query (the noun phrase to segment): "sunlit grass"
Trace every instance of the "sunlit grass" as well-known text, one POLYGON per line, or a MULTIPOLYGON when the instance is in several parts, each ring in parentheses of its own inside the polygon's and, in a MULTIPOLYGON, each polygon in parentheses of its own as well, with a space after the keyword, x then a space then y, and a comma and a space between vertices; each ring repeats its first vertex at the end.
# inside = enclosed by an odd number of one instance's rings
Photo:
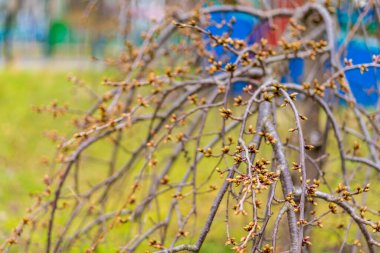
MULTIPOLYGON (((0 181, 0 239, 6 238, 10 231, 20 220, 33 201, 28 194, 39 192, 44 189, 42 182, 44 174, 51 173, 48 165, 52 162, 57 146, 46 138, 46 132, 53 130, 65 136, 73 135, 72 119, 79 110, 87 110, 94 100, 92 96, 84 89, 72 84, 67 78, 73 73, 61 71, 31 71, 1 70, 0 75, 0 167, 1 174, 0 181), (41 106, 48 105, 53 101, 57 101, 59 105, 69 104, 70 113, 62 117, 55 118, 49 113, 39 114, 33 111, 33 106, 41 106)), ((103 179, 107 172, 101 161, 109 159, 111 150, 103 147, 112 145, 103 145, 107 140, 103 140, 99 145, 95 145, 86 152, 88 156, 84 158, 89 166, 83 168, 82 173, 86 173, 86 182, 82 182, 84 188, 103 179)), ((223 201, 205 246, 201 252, 229 252, 228 248, 221 244, 219 238, 226 239, 224 219, 225 204, 223 201)), ((326 175, 333 188, 342 181, 336 143, 331 133, 328 151, 330 155, 326 169, 326 175)), ((344 232, 337 233, 338 229, 328 232, 324 229, 316 229, 312 238, 315 251, 319 252, 339 243, 342 239, 344 232), (330 240, 322 244, 318 241, 321 236, 330 240)), ((110 75, 115 76, 115 74, 102 71, 94 72, 84 72, 74 73, 97 92, 105 88, 100 84, 104 77, 110 75)), ((348 219, 339 219, 345 216, 341 214, 336 216, 329 215, 322 220, 327 227, 335 227, 343 222, 347 225, 348 219)), ((281 116, 288 120, 281 120, 280 136, 288 136, 287 128, 292 126, 292 114, 290 110, 281 116)), ((129 129, 128 134, 133 137, 134 143, 126 142, 131 150, 145 139, 139 134, 141 127, 129 129)), ((199 165, 205 174, 198 175, 199 179, 206 178, 215 161, 204 160, 199 165)), ((123 235, 128 227, 119 227, 115 230, 110 238, 115 238, 122 243, 123 235)), ((173 173, 173 177, 178 180, 182 175, 181 158, 173 169, 179 171, 173 173)), ((364 173, 357 173, 358 177, 352 182, 352 187, 363 182, 366 169, 362 169, 364 173)), ((270 159, 270 147, 264 147, 258 156, 270 159)), ((373 198, 379 193, 375 190, 368 201, 375 209, 377 201, 373 198)), ((242 227, 250 221, 248 217, 239 219, 239 223, 233 225, 242 227)), ((161 157, 168 154, 171 149, 164 149, 156 155, 159 162, 161 157)), ((106 252, 114 249, 107 246, 106 242, 100 246, 99 252, 106 252)), ((206 208, 200 208, 198 215, 203 216, 208 214, 210 202, 206 208)), ((115 211, 120 205, 119 199, 115 199, 110 202, 115 211)), ((222 179, 217 176, 209 184, 221 185, 222 179)), ((66 215, 60 212, 61 217, 57 222, 58 227, 65 221, 66 215)), ((353 241, 356 227, 354 225, 349 235, 349 242, 353 241)), ((348 162, 348 168, 351 173, 357 168, 356 164, 348 162)), ((128 156, 124 156, 117 161, 118 168, 123 164, 128 156)), ((318 209, 320 213, 326 210, 326 206, 319 200, 320 205, 318 209)), ((204 132, 209 132, 213 130, 214 125, 207 125, 204 132)), ((235 237, 245 235, 243 230, 233 233, 235 237)), ((212 201, 216 193, 207 195, 206 200, 212 201)), ((354 139, 345 142, 348 150, 354 139)), ((41 238, 39 242, 44 245, 45 235, 41 236, 37 234, 41 238)), ((206 145, 210 139, 205 138, 201 145, 206 145)), ((162 197, 163 202, 170 201, 170 197, 162 197)), ((139 162, 134 166, 141 167, 143 162, 139 162)), ((78 252, 83 252, 84 248, 78 248, 78 252)), ((198 222, 197 229, 203 225, 198 222)), ((291 155, 297 160, 296 153, 291 155)), ((129 175, 128 179, 132 179, 133 175, 129 175)), ((16 248, 10 252, 17 252, 16 248)), ((265 192, 262 197, 267 197, 265 192)), ((280 190, 277 196, 281 196, 280 190)), ((184 206, 187 200, 183 200, 184 206)), ((66 194, 69 189, 65 188, 66 194)), ((125 192, 119 195, 124 196, 125 192)), ((364 148, 363 153, 367 152, 364 148)))
MULTIPOLYGON (((42 177, 48 172, 48 168, 43 161, 49 161, 54 157, 55 145, 45 137, 46 133, 53 130, 63 134, 73 130, 69 120, 73 115, 56 118, 47 114, 40 115, 33 111, 34 106, 46 106, 56 100, 60 106, 66 103, 73 105, 72 109, 85 108, 90 102, 90 96, 82 89, 77 87, 67 80, 72 73, 54 70, 25 71, 21 70, 3 69, 0 73, 0 167, 1 174, 0 181, 0 230, 2 234, 8 234, 10 230, 22 216, 25 210, 31 203, 31 198, 27 195, 43 190, 42 177)), ((101 87, 100 82, 106 73, 102 72, 87 72, 76 73, 93 87, 101 87)))

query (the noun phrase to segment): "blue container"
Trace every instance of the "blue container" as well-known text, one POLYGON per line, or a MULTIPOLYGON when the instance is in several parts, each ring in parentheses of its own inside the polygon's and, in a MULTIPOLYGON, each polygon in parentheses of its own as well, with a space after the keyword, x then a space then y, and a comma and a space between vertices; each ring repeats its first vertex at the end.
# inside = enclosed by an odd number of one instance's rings
MULTIPOLYGON (((211 15, 210 24, 207 28, 212 34, 221 37, 226 34, 233 39, 237 39, 244 40, 247 45, 252 45, 263 37, 265 37, 264 33, 265 31, 265 24, 255 17, 246 13, 234 11, 216 11, 209 14, 211 15), (226 24, 220 25, 224 20, 226 24)), ((223 62, 223 66, 228 63, 235 62, 237 57, 231 52, 226 50, 221 46, 212 47, 211 44, 213 43, 206 35, 204 38, 206 42, 206 48, 209 52, 213 52, 215 59, 223 62)), ((245 82, 235 82, 232 88, 232 92, 235 94, 240 93, 243 87, 247 85, 245 82)))
MULTIPOLYGON (((249 45, 266 37, 269 27, 267 22, 263 22, 259 19, 246 13, 235 11, 217 11, 211 13, 210 25, 206 28, 215 35, 221 36, 227 34, 234 39, 240 39, 245 41, 249 45), (230 26, 228 25, 233 18, 236 21, 230 26), (222 21, 226 21, 224 25, 219 25, 222 21)), ((380 79, 379 74, 376 69, 369 69, 369 71, 361 74, 359 69, 347 72, 347 77, 349 84, 358 103, 365 106, 375 106, 379 99, 379 93, 380 79)), ((380 54, 380 48, 376 41, 371 39, 365 40, 359 37, 354 37, 351 42, 347 44, 347 53, 345 57, 353 60, 354 64, 368 63, 372 61, 372 55, 380 54)), ((293 59, 289 61, 289 72, 286 76, 282 77, 282 81, 302 83, 304 76, 304 63, 302 59, 293 59)), ((336 42, 337 48, 343 43, 347 34, 345 28, 350 17, 352 23, 360 14, 358 9, 350 16, 343 7, 343 9, 338 10, 338 20, 342 28, 336 42)), ((234 62, 237 57, 230 52, 226 52, 221 45, 214 48, 212 48, 208 37, 205 37, 206 43, 206 48, 213 53, 216 60, 222 61, 224 65, 229 62, 234 62)), ((374 20, 373 10, 371 10, 365 18, 364 23, 370 35, 379 30, 374 20)), ((247 84, 243 82, 234 83, 233 91, 238 92, 247 84)), ((345 59, 341 58, 342 64, 345 59)))

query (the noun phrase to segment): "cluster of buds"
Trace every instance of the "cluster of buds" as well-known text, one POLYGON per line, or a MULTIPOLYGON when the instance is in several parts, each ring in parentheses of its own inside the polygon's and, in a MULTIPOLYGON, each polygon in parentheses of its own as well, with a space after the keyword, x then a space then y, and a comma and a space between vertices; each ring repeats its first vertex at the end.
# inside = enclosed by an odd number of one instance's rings
POLYGON ((161 242, 154 239, 153 239, 149 241, 149 246, 150 246, 157 249, 162 249, 164 248, 162 243, 161 242))
POLYGON ((367 210, 367 208, 368 207, 364 206, 359 208, 360 215, 363 219, 367 210))
POLYGON ((192 95, 188 96, 188 101, 192 104, 196 105, 198 101, 198 97, 197 94, 192 95))
POLYGON ((230 150, 230 147, 228 146, 224 146, 221 150, 223 154, 228 154, 230 150))
POLYGON ((300 119, 304 120, 308 120, 309 119, 305 116, 300 114, 297 115, 301 118, 300 119))
POLYGON ((183 237, 184 238, 188 236, 189 234, 189 232, 185 231, 181 229, 181 230, 178 231, 177 236, 179 237, 183 237))
POLYGON ((327 84, 326 82, 326 87, 334 90, 338 87, 335 85, 335 81, 334 80, 330 80, 327 84))
POLYGON ((298 163, 294 162, 293 161, 292 165, 293 163, 292 170, 299 171, 297 172, 301 173, 302 169, 300 165, 298 163))
POLYGON ((212 44, 213 47, 220 46, 227 48, 231 46, 235 48, 236 50, 240 50, 246 47, 246 44, 244 40, 238 39, 232 39, 231 37, 225 36, 220 37, 216 36, 214 36, 214 41, 216 42, 212 44))
POLYGON ((252 50, 255 54, 256 59, 262 62, 263 61, 269 57, 272 56, 276 55, 276 53, 268 44, 268 40, 264 38, 262 38, 259 43, 254 43, 252 47, 252 50))
POLYGON ((216 73, 217 71, 221 70, 222 66, 222 62, 220 61, 213 61, 211 65, 211 66, 208 67, 207 70, 210 75, 212 75, 216 73))
POLYGON ((232 45, 235 49, 240 50, 246 47, 246 44, 244 40, 237 39, 233 40, 233 41, 232 45))
POLYGON ((359 143, 355 141, 353 145, 353 155, 359 155, 360 145, 359 143))
POLYGON ((342 199, 347 201, 352 199, 351 196, 352 194, 348 191, 348 187, 343 185, 344 184, 339 183, 338 188, 337 186, 336 193, 337 193, 341 195, 342 199))
POLYGON ((328 45, 327 41, 323 40, 317 41, 310 40, 312 41, 308 41, 306 44, 310 49, 311 47, 312 53, 311 51, 310 58, 311 60, 315 60, 316 59, 316 55, 322 50, 324 50, 327 46, 328 45))
POLYGON ((294 198, 293 194, 291 192, 289 193, 288 194, 285 199, 293 208, 294 212, 298 212, 300 207, 299 206, 295 201, 294 198))
POLYGON ((133 194, 129 196, 128 199, 128 204, 130 205, 134 205, 136 203, 136 199, 135 194, 134 196, 133 194))
POLYGON ((348 93, 349 91, 349 87, 347 83, 346 82, 345 78, 344 73, 340 72, 342 73, 339 73, 337 78, 336 79, 338 83, 340 88, 344 93, 348 93))
POLYGON ((261 251, 264 253, 273 253, 273 247, 268 244, 266 244, 263 246, 261 251))
POLYGON ((160 184, 162 185, 166 185, 169 184, 170 180, 168 176, 166 175, 160 180, 160 184))
POLYGON ((232 238, 228 238, 226 242, 225 243, 226 247, 228 245, 235 245, 233 246, 237 245, 236 239, 233 237, 232 238))
POLYGON ((329 203, 329 209, 331 213, 336 214, 338 213, 338 209, 336 204, 332 203, 329 203))
POLYGON ((235 150, 234 154, 239 154, 244 151, 243 147, 239 145, 237 145, 235 150))
POLYGON ((305 236, 302 241, 302 246, 308 246, 312 245, 311 240, 310 242, 310 237, 309 236, 305 236))
POLYGON ((282 90, 286 91, 287 89, 288 88, 284 85, 278 83, 274 83, 272 86, 272 90, 273 94, 277 97, 281 97, 282 95, 281 90, 282 90))
POLYGON ((320 228, 323 228, 323 223, 319 220, 318 220, 314 222, 315 223, 311 225, 316 226, 320 228))
POLYGON ((321 85, 317 79, 315 79, 312 84, 313 84, 312 86, 309 84, 308 83, 304 83, 304 87, 309 87, 308 91, 313 92, 311 93, 320 97, 324 97, 325 87, 326 86, 321 85))
POLYGON ((350 59, 344 58, 344 64, 346 67, 350 67, 354 64, 353 63, 352 59, 350 59))
POLYGON ((221 115, 223 119, 227 120, 227 119, 231 118, 232 114, 232 111, 229 109, 225 108, 221 108, 220 110, 219 108, 220 115, 221 115))
MULTIPOLYGON (((313 145, 309 144, 306 144, 308 145, 304 145, 305 150, 312 151, 310 150, 314 150, 315 147, 313 145)), ((300 117, 302 116, 301 114, 300 117)))
POLYGON ((305 220, 303 219, 302 219, 301 219, 297 221, 297 225, 305 225, 309 223, 305 220))
POLYGON ((347 201, 351 200, 353 195, 355 195, 360 194, 364 192, 368 192, 369 190, 370 185, 368 183, 367 185, 363 187, 359 186, 357 187, 355 192, 350 192, 348 191, 348 187, 341 184, 339 184, 336 190, 337 193, 341 195, 342 199, 343 200, 347 201))
POLYGON ((301 48, 302 44, 301 41, 298 41, 288 42, 284 39, 281 39, 279 42, 279 44, 282 48, 285 54, 287 55, 292 53, 297 54, 297 53, 301 48))
POLYGON ((243 101, 244 102, 241 96, 238 96, 234 98, 234 106, 239 106, 243 105, 243 101))
POLYGON ((103 94, 101 98, 103 100, 101 101, 105 103, 109 101, 113 98, 113 96, 112 92, 107 92, 103 94))
POLYGON ((252 125, 249 125, 248 129, 248 133, 251 134, 256 134, 256 130, 254 129, 252 125))
POLYGON ((276 172, 269 171, 267 167, 270 163, 270 160, 260 159, 259 161, 255 162, 255 163, 252 167, 252 172, 253 170, 256 174, 257 172, 257 177, 259 181, 260 187, 260 189, 265 189, 269 186, 273 184, 274 182, 278 181, 280 174, 276 172))
POLYGON ((248 148, 248 152, 251 154, 255 154, 259 152, 259 150, 255 148, 255 145, 253 144, 249 144, 247 148, 248 148))
POLYGON ((251 181, 250 177, 248 175, 242 174, 237 176, 234 178, 230 178, 226 180, 231 183, 232 183, 237 187, 242 184, 249 184, 251 181))
POLYGON ((306 27, 297 23, 294 19, 290 19, 290 23, 289 21, 291 34, 292 37, 296 37, 300 35, 304 32, 306 31, 306 27))
POLYGON ((269 93, 265 91, 263 94, 263 99, 268 102, 272 102, 273 97, 274 99, 274 95, 273 93, 269 93))
POLYGON ((104 123, 108 121, 109 117, 106 107, 106 105, 104 104, 100 104, 98 108, 98 109, 100 116, 99 123, 104 123))
POLYGON ((363 74, 364 72, 368 72, 368 68, 363 64, 361 65, 360 66, 360 73, 363 74))
POLYGON ((263 132, 259 132, 259 135, 265 138, 265 140, 267 144, 271 144, 274 145, 277 141, 272 134, 271 134, 267 132, 261 131, 263 132))
POLYGON ((247 85, 243 88, 243 92, 248 93, 252 92, 254 90, 254 86, 250 84, 248 85, 247 85))
MULTIPOLYGON (((270 161, 263 159, 258 161, 257 160, 253 166, 252 164, 251 170, 253 173, 253 177, 246 174, 241 174, 236 176, 235 178, 227 179, 228 182, 233 183, 236 187, 242 184, 244 187, 243 191, 251 192, 254 188, 258 193, 262 189, 267 189, 267 187, 271 185, 279 179, 279 173, 270 171, 266 168, 270 163, 270 161)), ((244 159, 239 155, 235 155, 235 157, 239 157, 239 159, 244 159)), ((243 160, 239 161, 240 162, 243 160)))
POLYGON ((142 107, 148 107, 149 105, 147 100, 140 95, 138 95, 137 98, 137 104, 142 107))
POLYGON ((232 249, 237 253, 245 253, 246 250, 246 246, 244 245, 235 245, 232 249))
POLYGON ((250 56, 249 52, 244 52, 241 56, 241 62, 243 66, 246 66, 250 64, 251 62, 250 56))
POLYGON ((126 217, 124 218, 120 216, 118 216, 117 219, 120 224, 124 224, 128 223, 131 219, 131 217, 126 217))
MULTIPOLYGON (((290 99, 293 101, 297 101, 296 100, 298 93, 296 92, 292 92, 294 93, 289 94, 290 99)), ((281 106, 282 107, 286 107, 291 101, 290 101, 286 98, 285 97, 284 102, 281 106)))
POLYGON ((75 133, 73 137, 76 139, 87 139, 89 135, 89 133, 87 132, 77 132, 79 133, 75 133))
POLYGON ((356 192, 353 193, 353 195, 356 194, 360 194, 364 192, 368 192, 370 188, 370 184, 365 185, 364 187, 358 186, 356 188, 356 192))
POLYGON ((307 200, 312 203, 314 204, 312 205, 317 205, 317 204, 314 200, 315 195, 316 197, 316 192, 318 188, 320 185, 320 181, 316 179, 314 179, 313 182, 313 184, 309 185, 308 184, 306 188, 307 200))
POLYGON ((236 64, 227 63, 225 67, 225 70, 228 72, 234 72, 235 71, 237 66, 236 65, 236 64))
POLYGON ((173 198, 175 198, 177 200, 181 200, 185 197, 181 192, 177 192, 179 193, 173 194, 173 198))
POLYGON ((219 37, 215 36, 216 40, 214 44, 212 46, 216 47, 216 46, 220 45, 224 47, 227 47, 233 44, 234 42, 234 40, 232 38, 228 37, 219 37))
POLYGON ((148 163, 149 167, 154 168, 158 167, 157 166, 158 161, 155 159, 151 159, 151 161, 150 159, 148 163))
POLYGON ((380 62, 380 55, 373 55, 372 58, 372 62, 375 63, 375 64, 380 62))
POLYGON ((33 106, 33 108, 32 108, 34 112, 39 113, 45 112, 52 113, 53 117, 56 118, 63 115, 69 110, 67 105, 59 106, 57 101, 53 101, 49 106, 45 106, 39 107, 41 106, 33 106))
POLYGON ((203 154, 204 156, 204 157, 208 158, 213 156, 213 153, 211 148, 207 148, 206 150, 202 148, 199 148, 198 151, 199 152, 203 154))
POLYGON ((258 226, 256 222, 250 222, 242 228, 244 229, 244 230, 248 232, 252 231, 254 229, 256 230, 258 226))
POLYGON ((185 141, 187 138, 185 134, 186 133, 180 132, 176 134, 176 141, 179 143, 185 141))
MULTIPOLYGON (((170 78, 179 77, 187 73, 188 70, 184 67, 179 67, 181 66, 177 67, 173 70, 174 69, 167 68, 165 72, 166 76, 170 78)), ((155 83, 160 84, 160 80, 159 82, 157 79, 155 83)))
POLYGON ((380 232, 380 221, 378 221, 378 222, 372 225, 373 231, 374 232, 380 232))
POLYGON ((243 162, 244 158, 238 153, 239 154, 235 154, 233 158, 234 160, 234 164, 241 164, 239 163, 243 162))

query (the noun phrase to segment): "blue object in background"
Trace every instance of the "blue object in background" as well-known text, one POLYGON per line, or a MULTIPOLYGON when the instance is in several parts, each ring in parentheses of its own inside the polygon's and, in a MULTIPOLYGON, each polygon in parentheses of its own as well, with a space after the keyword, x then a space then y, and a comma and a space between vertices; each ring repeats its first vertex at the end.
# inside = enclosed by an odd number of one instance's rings
MULTIPOLYGON (((360 69, 346 71, 346 77, 352 92, 357 102, 364 106, 375 106, 379 100, 380 72, 379 74, 376 68, 369 68, 368 72, 360 73, 360 69)), ((366 45, 366 41, 359 38, 354 38, 347 46, 346 50, 347 52, 345 58, 352 59, 354 65, 372 62, 372 56, 380 54, 380 48, 374 45, 366 45)), ((303 59, 297 58, 289 61, 289 72, 286 76, 282 77, 282 82, 289 82, 302 83, 304 76, 303 70, 304 66, 304 62, 303 59)), ((337 43, 337 49, 344 42, 342 40, 337 43)), ((344 56, 341 60, 342 66, 344 63, 344 56)), ((325 70, 329 69, 329 66, 324 66, 325 70)))
MULTIPOLYGON (((365 106, 375 106, 379 100, 379 92, 378 88, 380 84, 380 77, 378 72, 376 68, 369 68, 368 71, 361 74, 359 69, 352 70, 346 72, 346 76, 348 80, 351 89, 358 103, 365 106)), ((355 38, 349 43, 348 43, 346 51, 347 51, 346 58, 348 59, 352 59, 354 65, 359 64, 372 62, 372 56, 375 55, 380 54, 380 50, 378 46, 374 45, 368 45, 368 41, 359 38, 355 38)))
MULTIPOLYGON (((221 36, 227 33, 231 38, 244 40, 249 46, 262 38, 266 37, 266 32, 269 27, 266 22, 262 22, 257 18, 248 14, 236 11, 219 11, 211 13, 210 25, 207 29, 215 35, 221 36), (235 22, 230 26, 228 25, 233 18, 235 22), (227 24, 220 25, 224 19, 227 24)), ((375 106, 379 100, 379 93, 380 79, 379 75, 375 69, 371 68, 368 72, 361 74, 359 69, 347 72, 347 79, 354 95, 358 103, 365 106, 375 106)), ((380 54, 380 49, 377 42, 372 42, 371 38, 366 40, 359 37, 354 37, 348 44, 346 49, 347 53, 345 57, 352 60, 354 64, 368 63, 372 61, 372 55, 380 54)), ((301 83, 304 77, 304 61, 299 58, 289 60, 289 73, 285 76, 283 76, 281 81, 301 83)), ((347 34, 345 29, 348 19, 356 19, 360 14, 360 10, 355 10, 351 17, 345 8, 338 11, 338 19, 342 30, 336 42, 337 48, 343 43, 347 34)), ((206 48, 213 53, 216 60, 223 62, 223 66, 229 62, 235 62, 236 56, 230 52, 226 52, 222 46, 212 47, 208 37, 205 37, 206 43, 206 48)), ((366 27, 371 36, 371 31, 378 31, 378 26, 371 17, 373 17, 373 11, 369 11, 368 15, 365 19, 366 27)), ((245 82, 239 82, 234 84, 232 89, 235 94, 241 91, 246 84, 245 82)), ((342 64, 345 59, 341 59, 342 64)), ((327 70, 329 66, 325 66, 327 70)))
POLYGON ((289 63, 289 69, 288 74, 282 77, 281 82, 289 82, 302 83, 303 79, 304 60, 301 58, 295 58, 288 61, 289 63))
MULTIPOLYGON (((252 45, 264 36, 265 28, 265 24, 255 17, 246 13, 235 11, 217 11, 210 13, 211 18, 209 27, 206 28, 214 35, 221 37, 226 34, 233 39, 237 39, 244 40, 247 45, 252 45), (224 20, 225 24, 221 25, 224 20), (230 21, 234 20, 234 22, 230 21)), ((236 61, 237 56, 229 51, 227 51, 221 46, 212 47, 211 45, 213 42, 205 35, 206 47, 209 52, 213 52, 215 59, 223 62, 223 66, 228 63, 236 61)), ((240 93, 243 88, 248 83, 244 82, 235 82, 232 88, 232 93, 235 94, 240 93)))
MULTIPOLYGON (((252 45, 259 36, 256 34, 257 27, 260 23, 259 19, 255 17, 245 13, 233 11, 217 11, 211 13, 211 18, 209 27, 206 28, 214 35, 221 37, 226 34, 233 39, 237 39, 244 40, 248 45, 252 45), (226 24, 220 25, 224 20, 226 24), (231 20, 235 20, 230 26, 231 20)), ((225 64, 228 62, 233 62, 236 60, 236 56, 232 53, 224 50, 223 46, 216 46, 214 49, 211 45, 212 41, 206 36, 205 37, 207 50, 212 51, 217 60, 221 60, 225 64), (221 55, 225 56, 225 59, 221 58, 221 55)))

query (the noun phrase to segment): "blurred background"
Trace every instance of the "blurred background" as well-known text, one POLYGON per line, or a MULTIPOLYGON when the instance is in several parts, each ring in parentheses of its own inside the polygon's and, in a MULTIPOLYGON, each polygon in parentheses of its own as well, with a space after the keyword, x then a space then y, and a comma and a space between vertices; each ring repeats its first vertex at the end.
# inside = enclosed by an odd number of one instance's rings
MULTIPOLYGON (((125 41, 128 40, 136 44, 141 42, 141 33, 149 28, 155 21, 161 21, 163 17, 176 11, 187 11, 198 5, 202 6, 222 4, 246 4, 260 9, 288 7, 293 8, 303 4, 306 0, 292 0, 288 1, 274 0, 211 0, 207 1, 185 0, 181 1, 169 0, 0 0, 0 66, 3 67, 8 64, 13 63, 20 67, 35 68, 45 64, 57 63, 61 67, 65 66, 88 67, 91 58, 104 59, 108 56, 117 55, 123 49, 125 41)), ((357 34, 349 46, 353 56, 357 55, 355 50, 360 51, 366 50, 372 53, 379 53, 379 40, 378 23, 376 19, 376 10, 370 10, 366 16, 365 29, 357 34)), ((342 43, 350 28, 350 24, 354 24, 368 0, 335 1, 339 6, 338 18, 340 26, 337 36, 337 43, 342 43)), ((288 22, 287 18, 276 18, 275 23, 278 29, 268 37, 270 42, 275 43, 280 37, 288 22)))
MULTIPOLYGON (((48 105, 54 101, 62 106, 69 101, 70 105, 85 108, 93 102, 93 97, 68 81, 76 77, 77 83, 85 84, 95 91, 100 89, 102 80, 110 76, 122 79, 123 73, 107 67, 107 61, 118 55, 125 50, 125 42, 130 41, 138 45, 142 42, 141 33, 146 31, 151 25, 176 11, 188 11, 197 6, 205 6, 219 4, 246 4, 260 9, 277 8, 295 8, 308 0, 226 0, 222 1, 170 0, 0 0, 0 186, 0 238, 4 238, 17 222, 31 201, 28 195, 43 190, 43 177, 52 162, 56 144, 47 140, 64 135, 73 134, 66 129, 73 129, 67 122, 72 117, 66 115, 58 119, 44 115, 37 115, 32 110, 37 106, 48 105)), ((365 16, 363 24, 348 44, 341 60, 345 57, 352 58, 354 63, 371 62, 372 55, 380 53, 379 34, 380 10, 370 9, 365 16)), ((339 6, 337 16, 339 28, 336 32, 337 48, 345 43, 345 39, 367 4, 368 0, 335 0, 339 6)), ((361 76, 358 71, 351 76, 353 91, 360 95, 362 104, 373 106, 377 103, 379 95, 379 76, 372 70, 361 76)), ((286 18, 277 18, 273 21, 277 29, 271 30, 268 24, 251 17, 249 31, 255 31, 252 43, 263 37, 267 38, 270 44, 275 45, 290 21, 286 18)), ((294 59, 291 63, 290 79, 301 82, 303 73, 303 63, 294 59)), ((236 29, 248 29, 245 25, 236 29)), ((232 15, 239 18, 239 12, 232 15)), ((236 32, 237 37, 244 33, 236 32)))
POLYGON ((1 47, 0 60, 1 65, 12 63, 25 67, 37 67, 47 61, 58 60, 60 67, 78 62, 77 66, 88 66, 83 64, 90 56, 102 58, 107 54, 112 55, 117 54, 123 45, 126 38, 137 43, 141 40, 140 33, 148 28, 154 20, 162 19, 165 13, 166 0, 133 0, 129 1, 121 0, 93 0, 89 1, 67 0, 0 0, 0 43, 1 47))

